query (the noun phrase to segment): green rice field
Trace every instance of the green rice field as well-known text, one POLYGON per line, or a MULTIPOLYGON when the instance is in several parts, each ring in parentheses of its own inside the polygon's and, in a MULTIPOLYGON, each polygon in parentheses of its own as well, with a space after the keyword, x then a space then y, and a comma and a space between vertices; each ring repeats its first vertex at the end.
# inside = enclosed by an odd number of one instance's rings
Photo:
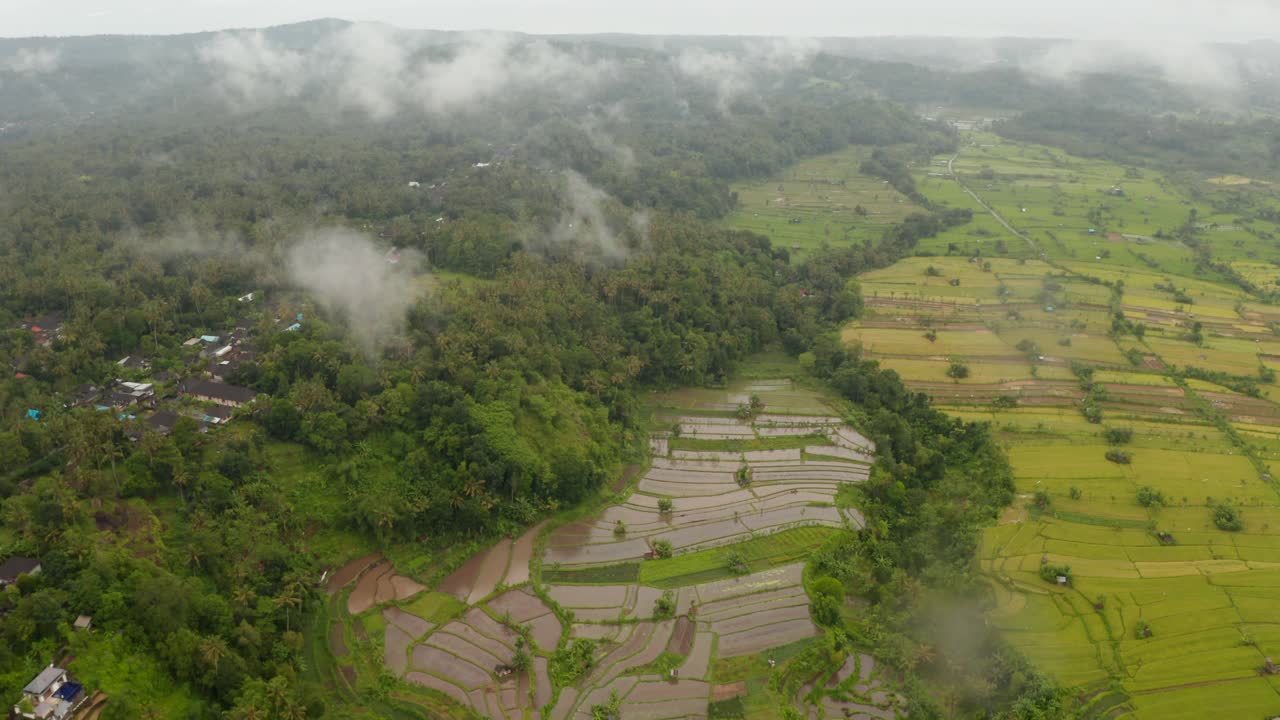
POLYGON ((1280 456, 1280 389, 1266 370, 1280 370, 1280 338, 1272 329, 1280 313, 1217 270, 1198 269, 1193 249, 1171 238, 1197 208, 1197 236, 1225 264, 1255 286, 1276 285, 1280 249, 1264 238, 1277 229, 1268 222, 1217 215, 1204 199, 1212 193, 1245 192, 1239 185, 1191 187, 1157 172, 1072 156, 1053 148, 1012 143, 990 134, 967 134, 952 168, 981 203, 945 172, 949 155, 917 164, 917 187, 936 204, 974 209, 975 221, 921 242, 916 256, 860 276, 867 308, 863 317, 845 328, 842 338, 959 417, 991 423, 1015 470, 1019 499, 984 536, 979 557, 994 603, 988 620, 1037 665, 1105 711, 1101 717, 1161 720, 1204 717, 1265 718, 1280 714, 1280 679, 1260 672, 1266 658, 1280 656, 1280 496, 1269 463, 1280 456), (1228 508, 1235 522, 1219 523, 1219 508, 1228 508), (986 207, 1007 220, 1020 234, 1005 229, 986 207), (1057 566, 1067 566, 1065 584, 1056 583, 1057 566), (1056 567, 1048 583, 1040 575, 1043 566, 1056 567))

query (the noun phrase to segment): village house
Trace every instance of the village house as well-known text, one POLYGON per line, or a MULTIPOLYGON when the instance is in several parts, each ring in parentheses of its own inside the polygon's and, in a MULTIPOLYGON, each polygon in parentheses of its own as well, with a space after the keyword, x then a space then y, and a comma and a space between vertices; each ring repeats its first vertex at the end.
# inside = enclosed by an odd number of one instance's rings
POLYGON ((42 346, 47 346, 56 340, 61 339, 63 330, 64 320, 63 315, 59 313, 51 313, 22 323, 21 328, 33 333, 36 344, 42 346))
POLYGON ((218 405, 206 411, 202 421, 215 425, 223 425, 230 421, 233 415, 233 409, 224 405, 218 405))
POLYGON ((68 408, 75 407, 86 407, 94 404, 101 396, 103 392, 103 388, 90 384, 82 384, 72 394, 70 399, 63 405, 68 408))
POLYGON ((202 401, 211 402, 236 408, 241 407, 251 402, 258 395, 254 390, 224 383, 218 383, 194 378, 190 378, 179 384, 179 394, 202 401))
POLYGON ((155 393, 154 384, 123 381, 117 381, 104 396, 100 396, 95 402, 95 407, 99 409, 124 409, 138 405, 154 403, 155 393))
POLYGON ((42 671, 29 683, 23 688, 23 696, 13 711, 16 717, 34 720, 63 720, 70 717, 86 701, 87 695, 82 684, 73 680, 65 669, 51 665, 42 671))
POLYGON ((151 363, 149 359, 140 355, 130 355, 116 362, 116 365, 124 369, 139 370, 146 370, 151 367, 151 363))
POLYGON ((0 565, 0 589, 15 583, 21 575, 35 576, 41 572, 41 563, 37 560, 25 557, 13 556, 0 565))
POLYGON ((145 423, 154 430, 164 435, 170 434, 177 423, 180 417, 177 413, 170 411, 160 411, 153 414, 145 420, 145 423))

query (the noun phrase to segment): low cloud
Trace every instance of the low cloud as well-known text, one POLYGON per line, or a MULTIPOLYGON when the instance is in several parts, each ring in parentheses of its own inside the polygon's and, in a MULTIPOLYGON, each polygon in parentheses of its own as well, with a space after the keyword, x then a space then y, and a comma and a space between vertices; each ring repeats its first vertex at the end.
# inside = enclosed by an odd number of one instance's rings
POLYGON ((359 111, 375 119, 385 119, 404 111, 435 115, 472 110, 481 103, 517 89, 579 95, 613 70, 613 64, 568 51, 541 40, 528 41, 507 33, 475 33, 464 35, 458 46, 421 48, 405 34, 382 24, 354 24, 307 53, 277 47, 261 32, 222 32, 200 51, 199 56, 218 78, 218 90, 237 109, 252 109, 278 100, 295 98, 305 93, 323 106, 359 111))
POLYGON ((1023 69, 1031 75, 1067 83, 1083 75, 1099 73, 1124 73, 1143 72, 1154 73, 1171 84, 1185 87, 1230 92, 1239 91, 1243 85, 1240 63, 1221 47, 1186 41, 1170 41, 1157 38, 1128 37, 1123 40, 1088 40, 1060 42, 1053 45, 1042 55, 1023 64, 1023 69))
POLYGON ((701 83, 714 91, 721 110, 726 110, 732 102, 741 98, 754 96, 763 77, 787 71, 808 63, 820 49, 820 42, 809 38, 766 38, 748 40, 741 52, 714 51, 698 46, 688 47, 681 51, 674 62, 677 71, 687 77, 701 83))
POLYGON ((185 258, 214 258, 243 259, 251 252, 238 234, 231 232, 218 232, 199 229, 192 220, 187 219, 175 223, 169 230, 158 236, 153 237, 139 235, 135 232, 128 232, 121 241, 125 246, 158 260, 167 260, 185 258))
POLYGON ((650 218, 646 211, 632 211, 605 191, 592 185, 586 178, 574 171, 564 171, 561 194, 563 209, 558 221, 544 234, 528 239, 525 244, 532 250, 544 252, 554 256, 568 256, 580 263, 615 265, 625 261, 633 249, 646 243, 650 218))
POLYGON ((218 77, 216 88, 225 100, 238 107, 255 107, 284 98, 293 98, 301 93, 305 85, 304 72, 308 63, 300 53, 272 46, 261 32, 221 33, 199 51, 199 58, 216 69, 218 77))
POLYGON ((308 232, 286 252, 284 268, 288 282, 310 294, 332 316, 345 324, 351 335, 370 357, 380 348, 403 332, 408 311, 415 301, 416 295, 412 280, 412 270, 417 261, 402 252, 400 263, 392 264, 387 261, 385 250, 379 247, 366 235, 343 228, 331 228, 308 232))
POLYGON ((61 54, 59 50, 51 48, 32 49, 24 48, 19 50, 0 67, 20 75, 30 76, 48 74, 56 71, 60 68, 61 54))

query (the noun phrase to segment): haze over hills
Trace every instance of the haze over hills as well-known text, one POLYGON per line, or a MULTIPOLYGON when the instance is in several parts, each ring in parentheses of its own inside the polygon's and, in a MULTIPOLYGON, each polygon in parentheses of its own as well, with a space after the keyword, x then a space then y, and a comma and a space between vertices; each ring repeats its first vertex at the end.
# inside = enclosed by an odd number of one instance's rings
POLYGON ((1011 107, 1056 99, 1142 110, 1205 111, 1236 113, 1272 109, 1280 76, 1280 50, 1275 43, 1196 45, 1130 45, 1046 39, 882 38, 790 38, 598 35, 545 36, 414 30, 326 19, 249 31, 232 30, 169 36, 112 36, 0 39, 0 92, 5 120, 118 112, 126 108, 151 111, 204 100, 205 92, 219 80, 210 47, 219 47, 247 62, 301 60, 290 56, 340 56, 393 53, 392 61, 413 63, 448 48, 469 45, 481 36, 521 45, 546 40, 597 58, 626 56, 633 62, 653 62, 664 56, 685 57, 696 72, 700 62, 710 62, 705 71, 726 73, 728 82, 739 82, 734 65, 715 55, 752 58, 773 64, 801 59, 828 65, 826 76, 901 102, 924 107, 931 103, 953 104, 960 96, 997 108, 1003 92, 1011 107), (252 38, 250 43, 231 48, 226 38, 252 38))
POLYGON ((1280 488, 1280 129, 1277 44, 995 38, 556 34, 418 30, 335 19, 181 35, 0 39, 0 705, 38 720, 398 720, 555 719, 1193 720, 1280 715, 1280 488))

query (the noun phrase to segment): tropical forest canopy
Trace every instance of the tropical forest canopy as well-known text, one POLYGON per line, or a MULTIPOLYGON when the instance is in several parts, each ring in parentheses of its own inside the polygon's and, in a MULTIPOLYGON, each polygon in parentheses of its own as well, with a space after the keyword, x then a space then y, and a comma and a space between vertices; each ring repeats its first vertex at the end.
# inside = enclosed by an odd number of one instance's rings
POLYGON ((696 41, 636 44, 609 38, 474 37, 320 22, 253 32, 170 37, 0 41, 0 181, 0 557, 38 557, 43 571, 0 594, 0 692, 5 702, 52 660, 74 654, 81 679, 111 695, 101 717, 363 717, 359 704, 340 703, 313 674, 305 629, 321 572, 362 552, 425 542, 443 547, 513 533, 593 498, 646 452, 646 391, 726 382, 747 356, 773 349, 801 359, 812 380, 850 403, 861 428, 880 448, 876 471, 858 498, 872 524, 814 556, 819 570, 865 600, 881 630, 855 639, 898 661, 916 717, 1058 717, 1058 690, 996 639, 922 683, 909 657, 929 593, 970 593, 977 532, 1013 500, 1009 466, 985 425, 946 418, 897 377, 836 340, 834 330, 864 310, 856 275, 916 254, 919 241, 970 223, 974 212, 934 205, 916 190, 910 165, 957 149, 958 134, 932 106, 994 107, 1000 134, 1115 159, 1262 177, 1280 177, 1275 120, 1234 118, 1218 107, 1198 120, 1175 117, 1197 101, 1180 89, 1135 95, 1133 77, 1100 75, 1052 88, 1012 68, 960 72, 878 58, 840 44, 794 47, 696 41), (740 202, 730 183, 767 177, 800 160, 853 146, 869 150, 861 171, 920 205, 877 236, 792 257, 791 248, 721 222, 740 202), (208 370, 258 396, 224 427, 178 383, 208 370), (156 402, 176 415, 163 429, 146 412, 76 399, 119 380, 155 383, 156 402), (223 370, 200 336, 244 338, 245 360, 223 370), (930 683, 971 688, 944 709, 930 683), (91 614, 97 635, 69 635, 70 620, 91 614), (395 48, 369 59, 372 45, 395 48))

